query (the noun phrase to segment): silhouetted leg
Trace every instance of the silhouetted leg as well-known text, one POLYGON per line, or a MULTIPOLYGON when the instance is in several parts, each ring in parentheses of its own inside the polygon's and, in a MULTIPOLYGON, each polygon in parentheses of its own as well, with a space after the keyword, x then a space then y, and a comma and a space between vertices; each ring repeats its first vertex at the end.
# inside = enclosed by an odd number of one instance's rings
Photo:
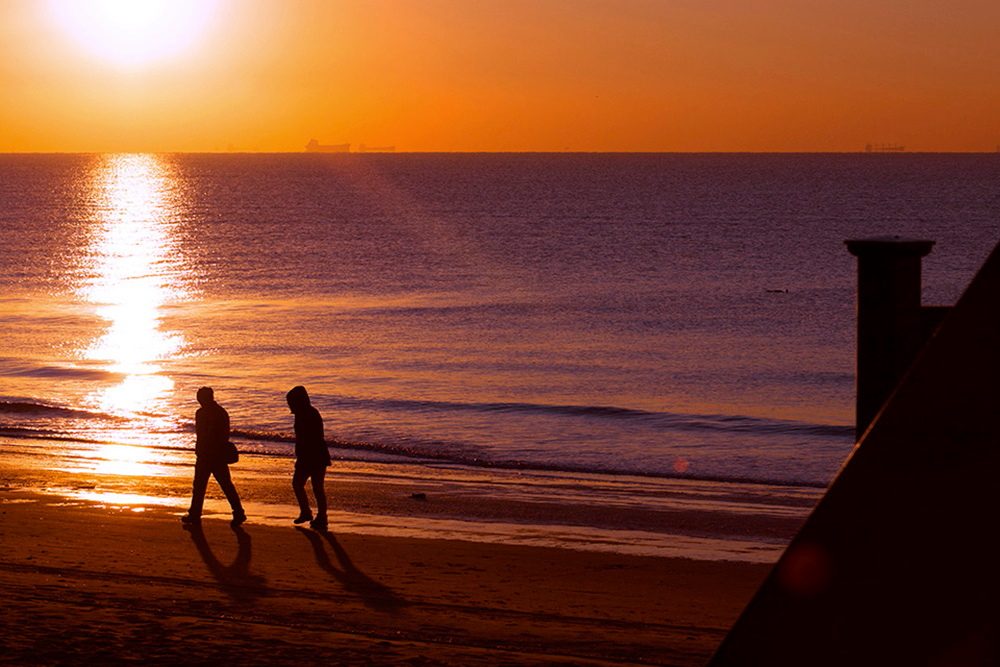
POLYGON ((327 516, 327 499, 325 491, 324 483, 326 468, 321 467, 311 475, 312 482, 312 486, 316 500, 317 508, 317 518, 321 518, 325 520, 327 516))
POLYGON ((300 509, 300 516, 293 521, 297 524, 309 521, 312 517, 312 515, 305 489, 305 483, 309 476, 308 472, 300 469, 296 468, 293 475, 292 484, 295 495, 300 509))
POLYGON ((312 485, 317 503, 317 513, 316 518, 310 521, 310 527, 316 530, 325 531, 327 528, 327 504, 324 486, 325 467, 320 467, 311 471, 312 485))
POLYGON ((192 497, 188 516, 195 519, 199 518, 202 513, 204 501, 208 480, 212 472, 210 466, 205 463, 200 461, 196 461, 194 476, 192 487, 192 497))
POLYGON ((245 514, 243 510, 240 498, 232 481, 228 465, 224 464, 218 464, 212 472, 224 493, 232 509, 234 520, 241 519, 245 519, 245 514))

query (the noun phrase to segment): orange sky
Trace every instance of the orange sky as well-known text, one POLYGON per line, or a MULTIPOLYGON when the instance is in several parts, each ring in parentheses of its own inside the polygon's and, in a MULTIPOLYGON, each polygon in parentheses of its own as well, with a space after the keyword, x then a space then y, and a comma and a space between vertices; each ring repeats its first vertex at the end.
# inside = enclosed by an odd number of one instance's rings
POLYGON ((916 151, 993 151, 1000 143, 1000 3, 996 0, 599 0, 218 0, 217 12, 197 40, 177 54, 137 66, 124 66, 84 46, 74 29, 59 23, 49 0, 0 0, 0 151, 202 151, 225 150, 297 151, 313 136, 323 142, 396 146, 399 151, 855 151, 868 142, 896 142, 916 151))

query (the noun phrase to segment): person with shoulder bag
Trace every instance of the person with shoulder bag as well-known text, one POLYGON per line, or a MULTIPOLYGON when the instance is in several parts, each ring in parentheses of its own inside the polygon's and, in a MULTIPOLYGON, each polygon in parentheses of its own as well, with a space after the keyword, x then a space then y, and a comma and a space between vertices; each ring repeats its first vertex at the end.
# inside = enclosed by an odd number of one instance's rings
POLYGON ((187 524, 196 524, 200 523, 209 476, 214 476, 232 508, 232 517, 231 526, 236 527, 245 522, 247 517, 242 506, 240 498, 232 481, 228 465, 238 460, 238 453, 234 444, 230 442, 230 419, 225 409, 215 401, 213 388, 203 387, 197 391, 197 399, 201 407, 197 410, 195 418, 196 442, 195 450, 196 460, 190 509, 181 521, 187 524))

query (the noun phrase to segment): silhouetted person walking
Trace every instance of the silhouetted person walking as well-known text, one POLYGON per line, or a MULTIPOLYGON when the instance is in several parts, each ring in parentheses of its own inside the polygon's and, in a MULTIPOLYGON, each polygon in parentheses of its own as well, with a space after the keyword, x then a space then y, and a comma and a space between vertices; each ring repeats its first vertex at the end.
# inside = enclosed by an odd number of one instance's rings
POLYGON ((314 529, 323 530, 327 529, 327 501, 324 486, 326 468, 332 463, 324 437, 322 419, 319 413, 311 404, 305 388, 297 385, 286 396, 291 411, 295 416, 294 426, 296 441, 295 447, 296 459, 292 484, 300 509, 300 514, 293 522, 299 524, 308 521, 314 529), (314 520, 305 490, 305 482, 311 478, 317 506, 317 513, 314 520))
POLYGON ((232 481, 228 465, 230 453, 235 449, 229 444, 230 420, 227 411, 214 400, 214 391, 209 387, 201 387, 197 393, 197 399, 201 407, 197 410, 195 419, 196 437, 196 460, 191 504, 188 514, 180 519, 185 523, 196 523, 200 522, 209 476, 214 476, 230 504, 233 516, 231 523, 235 528, 247 520, 238 494, 232 481))

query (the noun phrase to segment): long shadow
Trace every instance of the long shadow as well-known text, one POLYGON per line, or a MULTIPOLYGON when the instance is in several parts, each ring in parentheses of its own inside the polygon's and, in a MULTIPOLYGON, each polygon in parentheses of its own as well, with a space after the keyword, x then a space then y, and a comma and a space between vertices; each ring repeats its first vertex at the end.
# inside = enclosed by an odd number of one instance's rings
POLYGON ((318 565, 327 572, 349 592, 357 595, 366 605, 375 610, 397 615, 409 603, 390 588, 366 575, 355 566, 349 556, 331 532, 327 531, 318 532, 300 527, 295 528, 309 540, 318 565), (329 544, 337 560, 339 567, 332 562, 324 545, 324 541, 329 544))
POLYGON ((268 595, 266 580, 263 576, 251 574, 250 569, 252 550, 250 535, 241 527, 231 527, 237 541, 238 553, 230 566, 223 565, 215 555, 200 524, 193 524, 184 526, 210 573, 217 581, 221 590, 235 601, 249 606, 259 598, 268 595))

